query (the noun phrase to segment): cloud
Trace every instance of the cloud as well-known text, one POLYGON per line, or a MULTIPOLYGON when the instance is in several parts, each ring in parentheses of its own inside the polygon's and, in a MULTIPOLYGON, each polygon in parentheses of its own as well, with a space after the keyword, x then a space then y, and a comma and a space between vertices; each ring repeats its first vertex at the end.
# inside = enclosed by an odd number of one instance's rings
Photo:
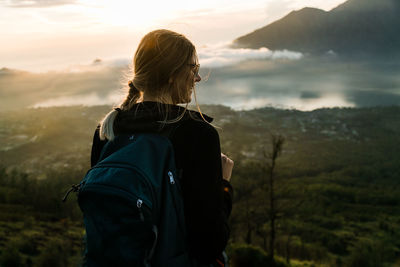
MULTIPOLYGON (((281 59, 296 60, 303 58, 303 53, 285 50, 279 51, 273 51, 264 47, 259 49, 235 48, 230 48, 225 44, 216 44, 218 45, 202 46, 197 49, 197 50, 201 66, 208 68, 217 68, 234 65, 243 61, 250 60, 277 60, 281 59)), ((97 71, 108 67, 117 68, 130 66, 132 59, 130 58, 116 58, 112 59, 96 59, 90 64, 77 64, 71 65, 63 70, 67 72, 74 72, 97 71)))
POLYGON ((104 71, 108 69, 110 70, 117 69, 128 69, 128 67, 131 63, 131 60, 126 58, 109 59, 105 60, 99 58, 95 58, 90 64, 73 64, 61 70, 64 72, 74 73, 93 72, 104 71))
POLYGON ((204 46, 199 48, 198 52, 201 65, 205 67, 216 68, 235 64, 243 61, 255 59, 268 59, 272 60, 281 59, 297 60, 303 57, 302 53, 298 52, 290 51, 286 50, 278 51, 272 51, 264 47, 258 49, 236 48, 230 48, 226 45, 219 45, 215 46, 204 46))
MULTIPOLYGON (((223 44, 217 44, 219 45, 202 46, 196 49, 198 54, 201 67, 210 68, 217 68, 229 66, 232 66, 241 62, 249 60, 277 60, 281 59, 294 60, 298 60, 303 57, 303 53, 286 50, 281 50, 273 51, 266 48, 265 47, 257 49, 237 48, 230 48, 229 45, 223 44)), ((106 67, 125 67, 131 64, 131 58, 115 58, 106 60, 97 59, 90 64, 79 64, 71 65, 65 70, 68 72, 79 72, 100 70, 106 67)))
POLYGON ((303 99, 311 99, 320 98, 321 96, 322 95, 318 92, 308 91, 305 91, 301 92, 300 98, 303 99))
POLYGON ((59 106, 65 106, 82 105, 86 106, 105 105, 111 105, 116 104, 122 101, 123 95, 115 93, 104 96, 100 96, 95 93, 89 93, 89 94, 70 96, 65 96, 48 99, 44 101, 35 104, 31 106, 34 108, 44 107, 59 106))
POLYGON ((249 110, 257 108, 262 108, 268 106, 273 106, 272 103, 274 103, 274 100, 270 98, 266 97, 263 97, 259 98, 245 98, 240 100, 242 101, 237 101, 230 103, 223 103, 231 107, 235 110, 249 110))
POLYGON ((77 0, 8 0, 10 1, 5 1, 7 7, 20 8, 27 8, 31 7, 38 8, 42 8, 58 6, 74 4, 78 3, 77 2, 77 0))
POLYGON ((358 107, 384 106, 396 106, 400 105, 400 89, 396 92, 386 92, 382 90, 349 90, 346 94, 346 100, 354 103, 358 107))

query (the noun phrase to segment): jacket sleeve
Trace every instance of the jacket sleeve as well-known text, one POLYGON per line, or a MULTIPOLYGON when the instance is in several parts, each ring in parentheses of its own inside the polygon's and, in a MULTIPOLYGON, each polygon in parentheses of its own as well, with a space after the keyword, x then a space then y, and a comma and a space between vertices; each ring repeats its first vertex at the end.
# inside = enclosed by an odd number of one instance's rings
POLYGON ((200 128, 195 135, 196 139, 192 140, 191 151, 186 160, 186 169, 183 170, 183 189, 185 208, 185 215, 191 254, 201 262, 206 263, 212 262, 219 256, 226 247, 229 236, 230 230, 228 226, 228 220, 232 207, 232 188, 228 181, 222 180, 221 154, 219 136, 216 130, 212 126, 208 126, 200 128))

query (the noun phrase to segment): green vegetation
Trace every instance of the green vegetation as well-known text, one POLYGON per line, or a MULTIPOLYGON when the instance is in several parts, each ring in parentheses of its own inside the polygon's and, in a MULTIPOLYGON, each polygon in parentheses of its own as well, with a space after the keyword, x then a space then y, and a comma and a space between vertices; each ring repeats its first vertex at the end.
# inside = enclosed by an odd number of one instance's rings
POLYGON ((31 178, 25 173, 20 173, 15 170, 8 174, 3 168, 0 172, 0 191, 2 192, 0 200, 0 252, 0 266, 76 266, 81 259, 83 226, 81 213, 73 201, 65 204, 60 201, 69 184, 73 183, 82 176, 81 172, 67 171, 63 173, 52 172, 48 174, 48 178, 39 180, 31 178))
MULTIPOLYGON (((231 218, 232 230, 228 253, 237 266, 242 266, 245 261, 250 266, 263 266, 268 257, 270 224, 266 178, 266 161, 263 153, 271 148, 270 133, 285 136, 283 150, 275 165, 276 202, 279 207, 275 223, 276 231, 274 252, 276 256, 276 266, 396 266, 400 264, 400 127, 400 107, 353 109, 322 109, 309 112, 268 108, 236 112, 221 106, 204 106, 204 112, 216 118, 215 124, 223 128, 220 132, 222 150, 236 161, 232 180, 235 190, 234 207, 231 218)), ((89 165, 91 137, 98 120, 108 111, 109 107, 62 107, 41 109, 30 109, 0 114, 0 266, 77 266, 81 260, 83 228, 81 215, 73 194, 64 205, 61 199, 70 186, 81 179, 89 165)))

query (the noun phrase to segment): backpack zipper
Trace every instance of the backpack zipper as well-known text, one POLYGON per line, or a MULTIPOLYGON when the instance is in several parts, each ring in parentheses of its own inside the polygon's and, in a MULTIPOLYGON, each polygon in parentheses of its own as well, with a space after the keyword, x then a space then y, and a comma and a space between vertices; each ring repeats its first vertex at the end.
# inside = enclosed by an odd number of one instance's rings
POLYGON ((85 192, 91 191, 96 192, 100 192, 99 191, 107 194, 116 195, 129 201, 136 202, 136 206, 138 210, 140 219, 143 223, 145 221, 144 210, 147 210, 149 213, 153 207, 147 203, 141 198, 130 192, 125 191, 125 190, 120 188, 107 185, 97 184, 89 184, 84 187, 83 191, 80 191, 80 195, 85 194, 85 192))
POLYGON ((150 208, 151 210, 152 205, 149 205, 146 201, 139 197, 135 194, 131 192, 129 192, 121 188, 109 185, 97 184, 88 184, 80 191, 79 195, 84 195, 87 191, 92 192, 100 192, 111 195, 118 195, 118 196, 127 200, 136 203, 137 208, 143 208, 143 204, 150 208))
POLYGON ((66 201, 68 197, 71 192, 78 192, 85 183, 85 181, 80 182, 82 183, 77 184, 73 184, 69 190, 67 191, 62 200, 64 202, 66 201))
POLYGON ((90 169, 89 169, 87 173, 89 173, 91 170, 101 168, 110 168, 108 167, 115 168, 122 168, 131 170, 136 171, 140 173, 144 179, 141 179, 147 186, 149 189, 151 195, 151 199, 154 200, 156 199, 154 189, 152 185, 148 180, 147 175, 137 168, 136 167, 129 164, 123 163, 119 163, 109 162, 107 163, 101 163, 94 166, 90 169))
POLYGON ((144 217, 142 209, 143 200, 139 198, 138 197, 136 204, 139 211, 140 218, 143 223, 144 221, 144 217))
POLYGON ((168 171, 168 174, 170 181, 171 184, 175 184, 175 180, 171 171, 168 171))

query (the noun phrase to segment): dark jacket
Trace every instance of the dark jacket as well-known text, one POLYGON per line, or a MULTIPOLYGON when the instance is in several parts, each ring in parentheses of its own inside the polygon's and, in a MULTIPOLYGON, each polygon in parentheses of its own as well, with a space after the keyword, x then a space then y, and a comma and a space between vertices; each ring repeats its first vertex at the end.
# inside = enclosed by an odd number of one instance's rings
MULTIPOLYGON (((214 261, 221 253, 225 249, 229 236, 228 218, 232 208, 232 188, 228 181, 222 179, 221 156, 219 136, 215 128, 204 121, 198 112, 187 111, 182 119, 174 123, 162 123, 161 121, 177 118, 185 109, 181 107, 153 102, 144 102, 135 105, 130 111, 119 111, 114 123, 114 131, 116 135, 124 133, 160 133, 171 132, 169 138, 173 144, 177 169, 182 171, 182 187, 190 253, 200 262, 207 263, 214 261), (168 110, 168 117, 165 117, 165 110, 168 110)), ((96 164, 99 158, 101 150, 106 142, 99 139, 99 129, 96 129, 93 141, 91 160, 92 166, 96 164)), ((213 121, 210 117, 203 115, 208 122, 213 121)))

